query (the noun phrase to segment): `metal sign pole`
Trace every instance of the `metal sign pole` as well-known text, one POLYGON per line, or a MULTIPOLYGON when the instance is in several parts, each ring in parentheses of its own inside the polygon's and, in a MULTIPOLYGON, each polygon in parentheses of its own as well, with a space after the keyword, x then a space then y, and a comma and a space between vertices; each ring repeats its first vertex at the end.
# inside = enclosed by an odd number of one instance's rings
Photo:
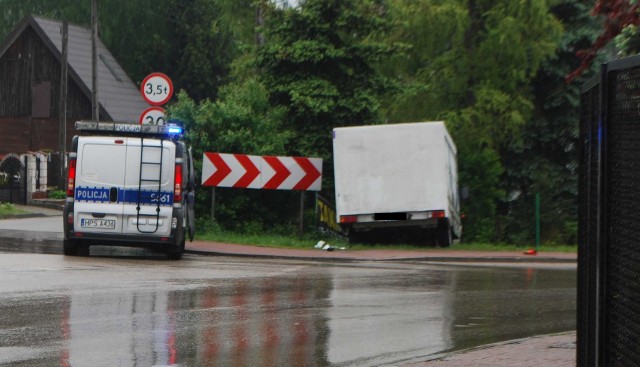
POLYGON ((535 200, 535 214, 536 238, 535 247, 536 251, 539 251, 540 239, 541 236, 540 231, 540 193, 536 193, 535 200))
POLYGON ((211 194, 211 218, 214 223, 215 221, 215 187, 212 187, 211 194))
POLYGON ((304 197, 305 191, 300 191, 300 203, 299 224, 299 236, 302 237, 304 233, 304 197))

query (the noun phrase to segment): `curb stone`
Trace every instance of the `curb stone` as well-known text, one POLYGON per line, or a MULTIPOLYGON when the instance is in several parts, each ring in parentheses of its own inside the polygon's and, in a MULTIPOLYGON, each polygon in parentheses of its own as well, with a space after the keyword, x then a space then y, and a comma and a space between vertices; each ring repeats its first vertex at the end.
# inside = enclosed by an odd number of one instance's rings
POLYGON ((538 367, 543 366, 564 367, 575 366, 576 360, 576 331, 543 335, 494 343, 446 353, 442 353, 428 357, 419 362, 413 362, 403 365, 407 367, 510 367, 514 366, 523 367, 538 367))

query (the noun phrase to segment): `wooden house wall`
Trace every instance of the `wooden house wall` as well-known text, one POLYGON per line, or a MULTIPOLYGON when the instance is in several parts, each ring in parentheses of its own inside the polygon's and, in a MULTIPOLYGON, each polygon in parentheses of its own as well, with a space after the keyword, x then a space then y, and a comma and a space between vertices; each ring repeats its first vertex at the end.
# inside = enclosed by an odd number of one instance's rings
MULTIPOLYGON (((35 151, 55 152, 59 151, 59 135, 58 131, 59 121, 56 119, 36 119, 28 117, 24 118, 8 117, 0 117, 0 154, 15 153, 21 154, 26 152, 35 151)), ((76 119, 67 121, 67 151, 70 149, 73 136, 79 133, 74 128, 76 119)))
MULTIPOLYGON (((0 153, 21 153, 40 150, 51 151, 59 151, 59 118, 60 80, 61 68, 60 64, 31 27, 27 27, 0 59, 0 153)), ((76 132, 74 128, 74 121, 91 118, 91 101, 69 75, 67 98, 67 149, 70 148, 71 139, 76 132)))

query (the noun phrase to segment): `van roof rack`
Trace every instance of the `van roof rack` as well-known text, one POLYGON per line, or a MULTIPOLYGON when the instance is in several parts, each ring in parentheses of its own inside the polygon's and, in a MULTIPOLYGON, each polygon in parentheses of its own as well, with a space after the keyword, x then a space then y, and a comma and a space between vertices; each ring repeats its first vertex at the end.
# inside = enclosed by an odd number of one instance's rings
POLYGON ((164 125, 145 125, 121 122, 104 122, 82 121, 77 121, 75 124, 75 129, 81 132, 94 133, 105 135, 132 136, 160 137, 175 140, 180 139, 184 133, 184 128, 178 124, 172 123, 168 123, 164 125))

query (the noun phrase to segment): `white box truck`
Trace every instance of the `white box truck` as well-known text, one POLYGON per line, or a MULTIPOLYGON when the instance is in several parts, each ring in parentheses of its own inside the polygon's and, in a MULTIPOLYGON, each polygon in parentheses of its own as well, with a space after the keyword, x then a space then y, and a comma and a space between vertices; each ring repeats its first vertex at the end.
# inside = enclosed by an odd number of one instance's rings
POLYGON ((423 242, 429 242, 446 247, 461 236, 461 224, 459 212, 459 192, 457 182, 456 148, 443 122, 421 122, 335 128, 333 132, 333 144, 336 208, 337 221, 353 243, 362 240, 369 234, 378 239, 386 235, 402 238, 409 234, 418 235, 423 242))

